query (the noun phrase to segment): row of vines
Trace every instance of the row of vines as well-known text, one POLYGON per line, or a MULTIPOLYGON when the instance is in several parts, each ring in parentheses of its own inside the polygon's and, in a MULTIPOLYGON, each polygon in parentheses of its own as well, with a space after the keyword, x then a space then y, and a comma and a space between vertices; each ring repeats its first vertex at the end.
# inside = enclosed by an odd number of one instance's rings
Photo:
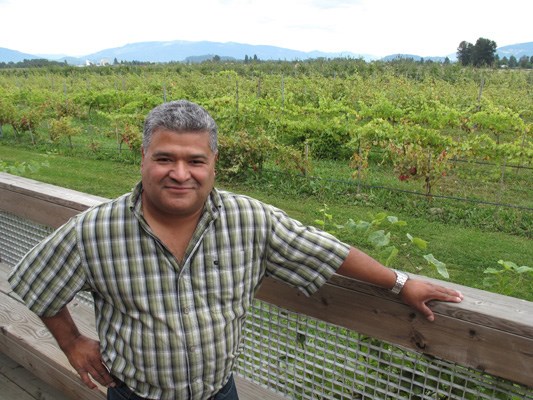
POLYGON ((209 110, 218 122, 221 136, 221 171, 231 178, 251 169, 257 171, 268 165, 286 172, 313 173, 313 164, 318 160, 336 160, 350 166, 351 176, 359 182, 371 179, 373 169, 388 165, 397 180, 421 188, 426 196, 431 196, 449 175, 457 181, 462 176, 454 172, 459 161, 488 163, 494 167, 490 173, 477 173, 472 179, 521 189, 523 193, 510 196, 518 206, 531 210, 533 206, 530 193, 533 156, 533 75, 532 71, 482 70, 437 64, 423 65, 406 61, 394 63, 368 63, 358 60, 316 60, 311 62, 219 63, 82 68, 56 68, 0 71, 0 134, 4 139, 39 146, 48 146, 61 143, 96 153, 110 145, 137 153, 141 144, 142 123, 147 111, 163 101, 184 98, 200 103, 209 110), (515 168, 516 174, 505 174, 509 167, 515 168))

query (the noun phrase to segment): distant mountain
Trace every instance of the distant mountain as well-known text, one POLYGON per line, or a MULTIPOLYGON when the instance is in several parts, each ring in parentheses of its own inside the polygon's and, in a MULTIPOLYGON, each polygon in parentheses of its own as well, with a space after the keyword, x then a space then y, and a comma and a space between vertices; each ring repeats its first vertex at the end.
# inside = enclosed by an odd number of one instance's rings
MULTIPOLYGON (((243 60, 246 56, 251 57, 257 56, 260 60, 286 60, 290 61, 317 58, 361 58, 368 62, 379 58, 368 54, 359 54, 347 52, 324 52, 318 51, 306 52, 273 46, 261 45, 254 45, 231 42, 225 43, 205 41, 193 42, 192 41, 161 41, 132 43, 121 47, 107 49, 77 58, 54 55, 43 56, 27 54, 4 48, 0 48, 0 62, 18 62, 28 59, 46 58, 55 61, 65 61, 71 65, 84 65, 90 63, 99 64, 103 62, 113 63, 115 59, 118 61, 165 62, 177 61, 182 62, 199 62, 211 59, 215 56, 219 56, 221 60, 243 60)), ((518 59, 523 55, 533 56, 533 42, 501 47, 497 49, 497 53, 501 58, 513 55, 518 59)), ((384 57, 380 60, 388 61, 400 58, 418 60, 422 59, 442 62, 447 57, 422 57, 410 54, 395 54, 384 57)), ((451 62, 456 60, 455 54, 447 55, 451 62)))
POLYGON ((143 42, 128 44, 122 47, 106 49, 83 57, 96 63, 104 58, 112 62, 115 58, 119 61, 136 61, 159 62, 184 61, 193 57, 202 58, 209 55, 217 55, 223 58, 231 58, 242 60, 247 56, 251 57, 256 56, 262 60, 299 60, 323 57, 329 58, 338 57, 350 57, 357 58, 366 56, 349 53, 331 53, 315 51, 311 52, 306 52, 273 46, 261 45, 253 45, 230 42, 224 43, 205 41, 196 42, 184 41, 169 41, 165 42, 143 42))
POLYGON ((407 54, 394 54, 381 58, 381 61, 385 61, 406 60, 420 61, 422 60, 426 61, 430 60, 436 62, 444 62, 446 58, 447 57, 422 57, 417 55, 407 54))
POLYGON ((15 62, 13 63, 24 61, 24 59, 35 59, 42 58, 37 56, 20 52, 18 51, 0 47, 0 62, 15 62))
POLYGON ((508 58, 513 55, 514 55, 518 61, 522 56, 529 56, 529 57, 533 56, 533 42, 528 42, 524 43, 505 46, 498 48, 496 53, 498 54, 500 58, 506 57, 508 58))

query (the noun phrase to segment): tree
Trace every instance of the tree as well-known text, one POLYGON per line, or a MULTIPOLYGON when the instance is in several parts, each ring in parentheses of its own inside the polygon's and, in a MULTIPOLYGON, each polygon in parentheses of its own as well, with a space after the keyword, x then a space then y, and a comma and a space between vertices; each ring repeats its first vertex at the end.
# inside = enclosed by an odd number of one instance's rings
POLYGON ((492 66, 495 60, 495 56, 497 47, 496 42, 485 38, 479 38, 473 48, 473 65, 477 67, 486 66, 492 66))
POLYGON ((500 63, 499 61, 500 66, 505 66, 507 67, 509 63, 509 59, 505 56, 500 60, 500 63))
POLYGON ((466 41, 462 41, 459 45, 459 46, 457 50, 457 57, 459 61, 464 66, 466 66, 472 64, 473 58, 473 50, 474 46, 470 43, 466 41))
POLYGON ((496 59, 496 50, 497 46, 495 42, 491 40, 483 38, 479 38, 474 45, 466 41, 461 42, 457 50, 457 57, 463 66, 472 65, 476 67, 487 66, 493 65, 496 59))
POLYGON ((522 56, 518 61, 520 68, 527 68, 531 67, 530 61, 528 56, 522 56))
POLYGON ((516 68, 518 66, 518 62, 515 56, 513 55, 511 55, 509 59, 509 63, 508 64, 509 68, 516 68))

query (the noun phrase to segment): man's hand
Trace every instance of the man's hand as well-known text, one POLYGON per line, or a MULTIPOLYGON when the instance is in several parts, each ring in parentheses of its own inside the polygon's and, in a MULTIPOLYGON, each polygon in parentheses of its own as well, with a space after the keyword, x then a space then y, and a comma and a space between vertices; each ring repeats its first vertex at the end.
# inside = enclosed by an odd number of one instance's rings
POLYGON ((409 279, 401 291, 400 296, 403 302, 409 305, 423 314, 428 321, 434 321, 434 315, 431 309, 427 305, 428 301, 435 300, 458 303, 463 300, 463 295, 458 291, 431 283, 426 281, 409 279))
POLYGON ((113 379, 102 360, 100 351, 99 342, 84 336, 80 335, 62 348, 70 363, 78 373, 85 385, 92 389, 97 387, 91 379, 91 377, 100 384, 107 387, 111 387, 116 386, 113 379))
POLYGON ((69 312, 67 307, 63 307, 56 315, 47 317, 40 317, 43 322, 53 335, 62 351, 65 353, 70 363, 78 373, 85 385, 92 389, 97 387, 90 377, 90 376, 103 386, 114 387, 115 383, 104 363, 101 356, 99 342, 82 335, 79 331, 69 312))

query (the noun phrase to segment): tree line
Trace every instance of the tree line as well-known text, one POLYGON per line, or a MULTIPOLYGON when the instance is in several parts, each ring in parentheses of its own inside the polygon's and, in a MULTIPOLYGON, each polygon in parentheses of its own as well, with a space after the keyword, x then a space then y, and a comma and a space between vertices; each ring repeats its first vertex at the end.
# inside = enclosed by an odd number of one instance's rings
POLYGON ((505 57, 500 59, 496 53, 497 45, 495 41, 485 38, 479 38, 475 44, 466 41, 462 41, 459 45, 456 53, 458 60, 463 66, 486 67, 497 67, 520 68, 529 69, 533 67, 533 55, 531 56, 524 55, 518 59, 512 54, 509 58, 505 57))

